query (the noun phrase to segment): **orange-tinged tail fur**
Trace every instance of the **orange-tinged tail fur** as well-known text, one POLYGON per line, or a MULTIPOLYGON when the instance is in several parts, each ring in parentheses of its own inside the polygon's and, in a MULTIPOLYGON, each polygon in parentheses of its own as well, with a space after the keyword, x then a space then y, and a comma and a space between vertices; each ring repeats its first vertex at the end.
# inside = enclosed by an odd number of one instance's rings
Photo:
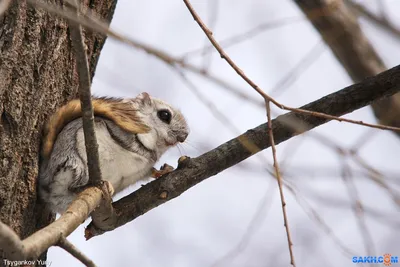
MULTIPOLYGON (((95 116, 103 117, 112 121, 121 128, 126 131, 132 133, 145 133, 149 131, 149 127, 142 123, 136 113, 137 111, 133 108, 131 103, 122 102, 120 99, 106 98, 96 98, 92 100, 92 103, 95 116)), ((60 108, 50 118, 44 129, 44 136, 42 146, 42 156, 44 159, 49 158, 58 135, 67 124, 82 116, 81 111, 81 104, 79 99, 74 99, 69 102, 60 108)))

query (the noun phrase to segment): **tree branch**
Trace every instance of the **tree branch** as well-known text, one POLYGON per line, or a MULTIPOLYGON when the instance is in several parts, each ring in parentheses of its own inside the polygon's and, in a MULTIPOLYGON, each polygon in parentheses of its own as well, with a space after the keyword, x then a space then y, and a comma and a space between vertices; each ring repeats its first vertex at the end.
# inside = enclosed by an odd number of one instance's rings
MULTIPOLYGON (((353 81, 358 82, 365 78, 378 74, 386 69, 385 65, 363 32, 357 21, 357 19, 343 1, 313 0, 293 0, 300 8, 308 18, 318 32, 319 32, 338 60, 346 70, 353 81), (319 9, 322 15, 317 17, 313 14, 316 9, 319 9)), ((372 104, 373 111, 376 117, 381 124, 400 127, 400 93, 389 98, 383 99, 372 104)), ((395 133, 400 137, 400 132, 395 133)))
POLYGON ((80 251, 71 243, 65 238, 61 238, 60 242, 58 244, 59 247, 62 248, 80 261, 88 267, 96 267, 96 266, 92 260, 91 260, 80 251))
POLYGON ((100 204, 102 197, 102 190, 96 187, 90 187, 80 193, 77 197, 71 204, 65 213, 56 221, 44 228, 36 232, 22 241, 20 239, 11 228, 0 222, 0 248, 3 249, 8 259, 12 260, 35 259, 39 257, 42 253, 50 247, 56 245, 65 237, 70 235, 84 220, 88 218, 90 213, 100 204))
POLYGON ((273 159, 275 172, 275 176, 277 179, 282 209, 284 222, 284 226, 286 231, 287 236, 288 246, 290 257, 290 262, 293 267, 296 267, 294 255, 293 250, 293 244, 290 232, 288 217, 287 215, 286 202, 283 191, 283 186, 281 172, 279 166, 279 164, 276 153, 275 138, 274 140, 273 127, 271 117, 270 101, 266 100, 266 104, 267 118, 268 119, 267 123, 269 139, 272 152, 273 159))
MULTIPOLYGON (((89 178, 89 183, 93 185, 97 184, 102 180, 99 160, 98 145, 94 125, 94 115, 92 103, 91 88, 89 69, 82 32, 82 28, 79 23, 70 20, 70 32, 72 47, 76 60, 76 68, 78 73, 79 83, 79 94, 81 105, 82 116, 84 136, 87 159, 89 178)), ((78 0, 69 0, 68 2, 78 15, 78 0)))
MULTIPOLYGON (((235 165, 258 152, 270 146, 267 124, 262 124, 202 155, 192 159, 181 159, 176 170, 144 186, 113 204, 117 217, 114 229, 123 225, 154 208, 178 196, 193 186, 212 176, 226 169, 235 165), (247 140, 255 144, 260 149, 257 151, 250 151, 243 146, 241 140, 247 140)), ((364 80, 360 83, 352 85, 302 107, 305 110, 321 112, 335 116, 341 116, 368 105, 381 98, 390 96, 400 91, 400 65, 382 73, 364 80)), ((304 131, 310 130, 331 120, 330 119, 292 112, 280 116, 273 120, 273 134, 277 145, 301 133, 286 124, 290 121, 299 121, 304 123, 305 127, 304 131)), ((86 230, 91 232, 94 237, 105 232, 90 223, 86 230)))

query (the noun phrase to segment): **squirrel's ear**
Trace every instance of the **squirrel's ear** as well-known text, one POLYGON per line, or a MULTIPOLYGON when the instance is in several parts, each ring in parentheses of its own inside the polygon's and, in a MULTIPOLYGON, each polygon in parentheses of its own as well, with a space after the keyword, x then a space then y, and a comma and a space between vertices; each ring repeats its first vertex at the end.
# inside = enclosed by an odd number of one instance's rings
POLYGON ((151 105, 151 100, 150 96, 147 92, 143 92, 139 94, 136 98, 138 100, 144 105, 151 105))

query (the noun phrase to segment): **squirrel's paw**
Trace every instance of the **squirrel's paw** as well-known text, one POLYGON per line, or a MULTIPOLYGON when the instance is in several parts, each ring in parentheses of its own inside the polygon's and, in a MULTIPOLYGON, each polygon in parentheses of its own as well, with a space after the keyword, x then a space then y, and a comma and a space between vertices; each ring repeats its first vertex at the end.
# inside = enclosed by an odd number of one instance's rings
POLYGON ((153 167, 151 173, 151 177, 156 179, 164 175, 165 174, 172 172, 174 169, 173 167, 165 163, 163 166, 161 166, 160 170, 158 170, 153 167))

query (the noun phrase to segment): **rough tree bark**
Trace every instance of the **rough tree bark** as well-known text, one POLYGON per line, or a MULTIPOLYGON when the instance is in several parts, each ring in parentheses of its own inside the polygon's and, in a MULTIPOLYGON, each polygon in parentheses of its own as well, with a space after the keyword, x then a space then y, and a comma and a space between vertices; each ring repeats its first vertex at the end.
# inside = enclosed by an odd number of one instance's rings
MULTIPOLYGON (((37 200, 36 189, 38 169, 40 140, 42 127, 47 118, 56 108, 70 99, 76 97, 78 82, 74 56, 72 50, 67 21, 59 18, 42 10, 38 10, 30 6, 24 1, 13 1, 11 7, 0 19, 0 220, 11 227, 23 239, 52 220, 37 200)), ((93 77, 96 65, 105 40, 104 36, 85 31, 85 38, 91 75, 93 77)), ((84 0, 81 4, 93 10, 107 21, 111 21, 116 6, 117 0, 84 0)), ((2 253, 0 253, 1 266, 2 253)))

